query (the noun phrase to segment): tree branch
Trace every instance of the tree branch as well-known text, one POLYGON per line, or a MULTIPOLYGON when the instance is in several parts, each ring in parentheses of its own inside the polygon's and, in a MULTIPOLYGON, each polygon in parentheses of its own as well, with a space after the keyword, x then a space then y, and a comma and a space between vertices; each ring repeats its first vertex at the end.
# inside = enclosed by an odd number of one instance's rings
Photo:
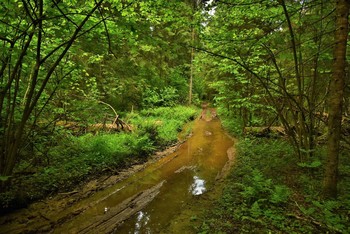
POLYGON ((60 8, 55 0, 51 0, 55 6, 64 18, 66 19, 78 28, 79 26, 64 13, 61 8, 60 8))

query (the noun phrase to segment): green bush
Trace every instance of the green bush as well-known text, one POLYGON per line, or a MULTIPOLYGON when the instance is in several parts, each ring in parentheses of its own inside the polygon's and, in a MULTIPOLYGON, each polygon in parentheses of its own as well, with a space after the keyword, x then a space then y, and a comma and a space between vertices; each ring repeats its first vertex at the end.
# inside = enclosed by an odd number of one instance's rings
POLYGON ((132 125, 137 127, 137 131, 141 134, 147 134, 150 138, 156 145, 161 146, 166 146, 171 144, 177 141, 177 137, 178 133, 186 122, 195 118, 198 114, 198 109, 190 107, 179 106, 175 107, 162 107, 154 109, 147 109, 140 111, 139 115, 135 116, 133 113, 133 118, 130 118, 132 125))
POLYGON ((281 185, 274 185, 271 179, 265 179, 262 173, 255 168, 250 175, 249 179, 245 180, 244 183, 236 183, 242 190, 240 193, 246 204, 251 205, 257 202, 262 203, 269 205, 273 204, 280 205, 288 201, 290 193, 289 189, 285 186, 281 185))
POLYGON ((161 89, 156 88, 152 89, 146 89, 143 95, 144 96, 143 101, 143 107, 147 108, 160 107, 164 106, 168 107, 172 107, 176 105, 180 101, 179 98, 178 90, 176 88, 169 86, 168 86, 161 89))

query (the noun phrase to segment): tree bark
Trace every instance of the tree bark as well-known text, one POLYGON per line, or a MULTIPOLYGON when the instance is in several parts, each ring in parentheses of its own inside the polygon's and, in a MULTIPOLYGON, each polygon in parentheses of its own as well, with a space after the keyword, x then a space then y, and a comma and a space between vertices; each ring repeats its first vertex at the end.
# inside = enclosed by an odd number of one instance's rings
POLYGON ((345 79, 346 74, 345 70, 346 66, 346 50, 348 31, 348 19, 350 7, 350 3, 349 0, 338 0, 336 3, 336 27, 335 38, 334 55, 332 77, 331 77, 328 103, 329 107, 328 132, 327 155, 325 172, 323 193, 325 198, 337 198, 337 188, 338 166, 340 147, 341 129, 342 109, 344 93, 345 79))
MULTIPOLYGON (((193 104, 192 103, 192 98, 193 80, 194 66, 193 62, 194 58, 194 49, 192 46, 191 50, 191 54, 190 73, 189 90, 189 105, 193 104)), ((191 40, 194 45, 195 35, 195 31, 193 27, 192 29, 191 36, 191 40)))

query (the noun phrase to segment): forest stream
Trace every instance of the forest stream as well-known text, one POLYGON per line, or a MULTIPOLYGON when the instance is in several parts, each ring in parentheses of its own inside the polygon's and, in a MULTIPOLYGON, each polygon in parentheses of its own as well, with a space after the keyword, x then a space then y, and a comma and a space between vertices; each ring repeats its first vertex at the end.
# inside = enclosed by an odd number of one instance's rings
POLYGON ((65 194, 61 194, 61 198, 55 198, 34 204, 29 207, 11 214, 5 218, 1 218, 2 227, 0 233, 20 233, 37 232, 60 233, 195 233, 195 222, 199 223, 198 215, 208 209, 220 191, 220 185, 232 164, 234 155, 234 139, 230 138, 221 127, 221 122, 216 116, 215 110, 204 108, 200 117, 195 120, 192 126, 192 132, 188 139, 174 148, 172 152, 149 163, 127 176, 114 177, 114 185, 100 188, 99 183, 104 183, 111 179, 97 180, 90 187, 96 187, 93 193, 83 193, 76 191, 65 194), (83 194, 78 199, 72 200, 76 193, 83 194))

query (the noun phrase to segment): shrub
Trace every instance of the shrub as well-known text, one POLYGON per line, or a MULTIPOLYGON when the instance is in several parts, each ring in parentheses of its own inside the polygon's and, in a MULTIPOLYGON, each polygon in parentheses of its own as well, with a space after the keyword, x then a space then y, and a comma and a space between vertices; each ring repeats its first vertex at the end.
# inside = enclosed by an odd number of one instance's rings
POLYGON ((156 88, 154 89, 146 89, 144 93, 143 104, 144 108, 149 108, 165 106, 170 107, 175 106, 178 102, 179 104, 179 97, 178 91, 175 87, 168 86, 161 89, 156 88))
POLYGON ((166 146, 176 141, 178 132, 182 129, 183 125, 189 120, 192 120, 198 114, 198 110, 194 108, 190 107, 177 106, 172 108, 168 107, 162 107, 154 109, 147 109, 140 111, 139 115, 137 115, 135 119, 135 113, 134 118, 130 119, 132 125, 137 127, 138 134, 147 134, 151 140, 155 142, 156 145, 162 146, 166 146))

